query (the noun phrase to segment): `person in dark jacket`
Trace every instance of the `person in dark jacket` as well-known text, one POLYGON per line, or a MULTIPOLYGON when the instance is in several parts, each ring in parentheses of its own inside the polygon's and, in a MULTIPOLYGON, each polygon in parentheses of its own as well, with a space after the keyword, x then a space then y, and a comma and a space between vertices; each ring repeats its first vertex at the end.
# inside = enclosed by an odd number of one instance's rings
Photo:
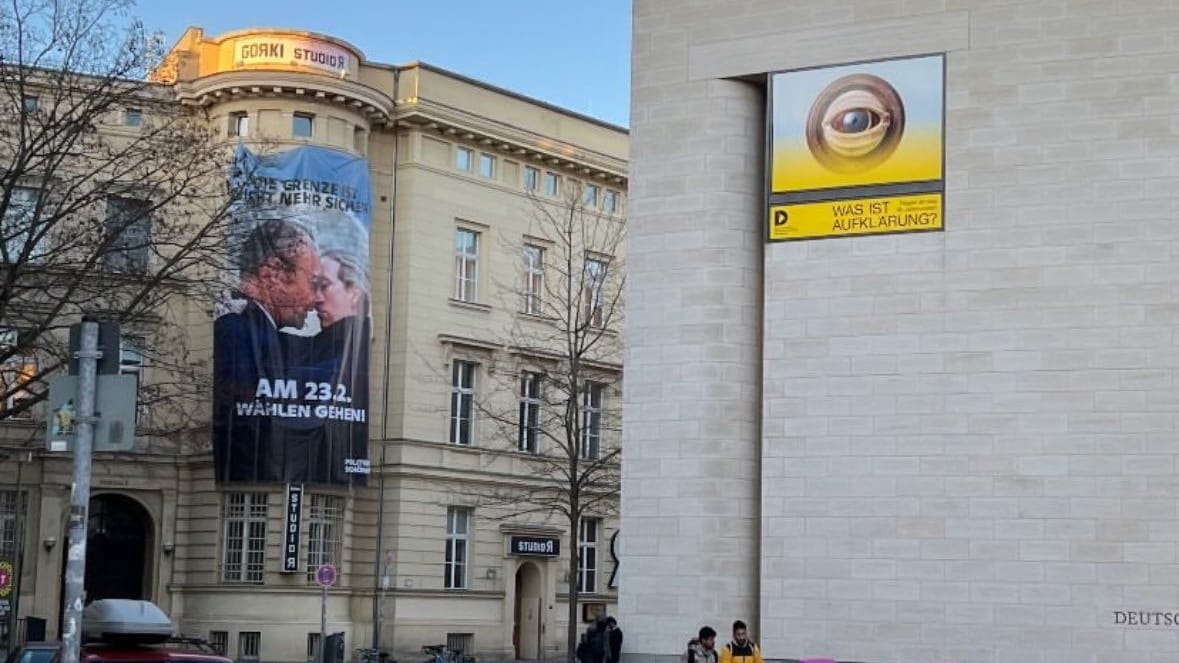
POLYGON ((623 632, 618 626, 617 620, 612 616, 606 618, 608 637, 608 663, 618 663, 620 660, 621 649, 623 640, 623 632))
POLYGON ((599 615, 593 624, 582 637, 576 651, 577 660, 581 663, 606 663, 609 652, 609 645, 607 629, 607 622, 605 616, 599 615))

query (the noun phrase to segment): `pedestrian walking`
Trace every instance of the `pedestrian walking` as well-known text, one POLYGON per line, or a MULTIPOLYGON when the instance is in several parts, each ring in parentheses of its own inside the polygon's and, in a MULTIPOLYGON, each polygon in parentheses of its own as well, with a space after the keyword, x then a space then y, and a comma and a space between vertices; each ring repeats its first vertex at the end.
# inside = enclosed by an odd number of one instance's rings
POLYGON ((591 626, 583 635, 578 645, 575 653, 577 660, 581 663, 608 663, 609 647, 609 638, 607 630, 607 621, 605 616, 599 615, 591 626))
POLYGON ((715 630, 709 626, 703 626, 699 631, 697 637, 690 640, 686 651, 682 658, 682 663, 718 663, 717 653, 715 649, 715 639, 717 634, 715 630))
POLYGON ((733 639, 722 648, 720 654, 720 663, 765 663, 762 654, 757 644, 748 637, 747 625, 741 620, 735 620, 732 626, 733 639))
POLYGON ((614 617, 610 616, 606 620, 608 635, 608 663, 619 663, 623 638, 623 633, 614 617))

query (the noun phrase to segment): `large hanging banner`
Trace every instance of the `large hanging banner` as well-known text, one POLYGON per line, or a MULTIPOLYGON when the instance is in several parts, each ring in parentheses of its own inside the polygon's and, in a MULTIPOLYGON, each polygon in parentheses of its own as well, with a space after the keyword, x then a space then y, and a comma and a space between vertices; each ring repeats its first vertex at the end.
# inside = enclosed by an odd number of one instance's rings
POLYGON ((214 329, 214 458, 217 481, 362 485, 370 469, 367 453, 368 421, 368 366, 371 329, 369 259, 371 200, 367 161, 346 153, 318 147, 303 147, 270 154, 255 154, 239 146, 230 175, 230 189, 235 198, 231 216, 229 275, 226 291, 216 307, 214 329))

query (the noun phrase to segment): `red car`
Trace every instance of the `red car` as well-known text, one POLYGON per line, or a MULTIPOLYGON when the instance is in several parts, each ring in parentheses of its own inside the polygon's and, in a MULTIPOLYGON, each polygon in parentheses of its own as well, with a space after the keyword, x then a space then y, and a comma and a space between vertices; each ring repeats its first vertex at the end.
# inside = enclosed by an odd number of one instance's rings
MULTIPOLYGON (((99 643, 90 643, 83 645, 80 654, 80 663, 234 663, 230 659, 218 654, 208 645, 201 646, 188 640, 177 640, 155 645, 134 645, 99 643)), ((60 642, 31 642, 13 651, 4 663, 60 663, 60 642)))

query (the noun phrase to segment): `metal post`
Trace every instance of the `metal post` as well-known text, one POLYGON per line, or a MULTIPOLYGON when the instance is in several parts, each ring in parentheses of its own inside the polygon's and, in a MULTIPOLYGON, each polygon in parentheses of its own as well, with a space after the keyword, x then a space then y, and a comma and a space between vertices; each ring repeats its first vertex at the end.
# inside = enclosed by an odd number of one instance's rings
POLYGON ((320 663, 328 663, 326 639, 326 617, 327 595, 327 585, 322 585, 321 600, 320 639, 319 643, 320 663))
POLYGON ((14 651, 18 643, 18 636, 17 631, 19 623, 18 617, 20 601, 21 583, 21 577, 23 573, 24 519, 24 511, 27 507, 27 500, 23 499, 23 478, 22 474, 24 462, 23 455, 17 459, 16 485, 16 511, 14 551, 13 556, 14 566, 12 584, 12 599, 10 603, 8 646, 9 652, 14 651))
POLYGON ((78 663, 80 652, 88 518, 96 389, 97 359, 102 355, 98 350, 99 325, 92 319, 84 318, 81 325, 80 351, 76 355, 79 359, 76 432, 74 443, 74 472, 69 515, 69 539, 64 583, 62 663, 78 663))
POLYGON ((380 463, 377 469, 378 487, 378 503, 374 560, 374 585, 373 608, 372 645, 375 654, 379 654, 381 630, 383 614, 383 605, 386 587, 384 581, 388 569, 382 570, 382 554, 384 547, 384 516, 385 494, 385 477, 384 470, 386 459, 386 440, 381 440, 381 446, 380 463))

